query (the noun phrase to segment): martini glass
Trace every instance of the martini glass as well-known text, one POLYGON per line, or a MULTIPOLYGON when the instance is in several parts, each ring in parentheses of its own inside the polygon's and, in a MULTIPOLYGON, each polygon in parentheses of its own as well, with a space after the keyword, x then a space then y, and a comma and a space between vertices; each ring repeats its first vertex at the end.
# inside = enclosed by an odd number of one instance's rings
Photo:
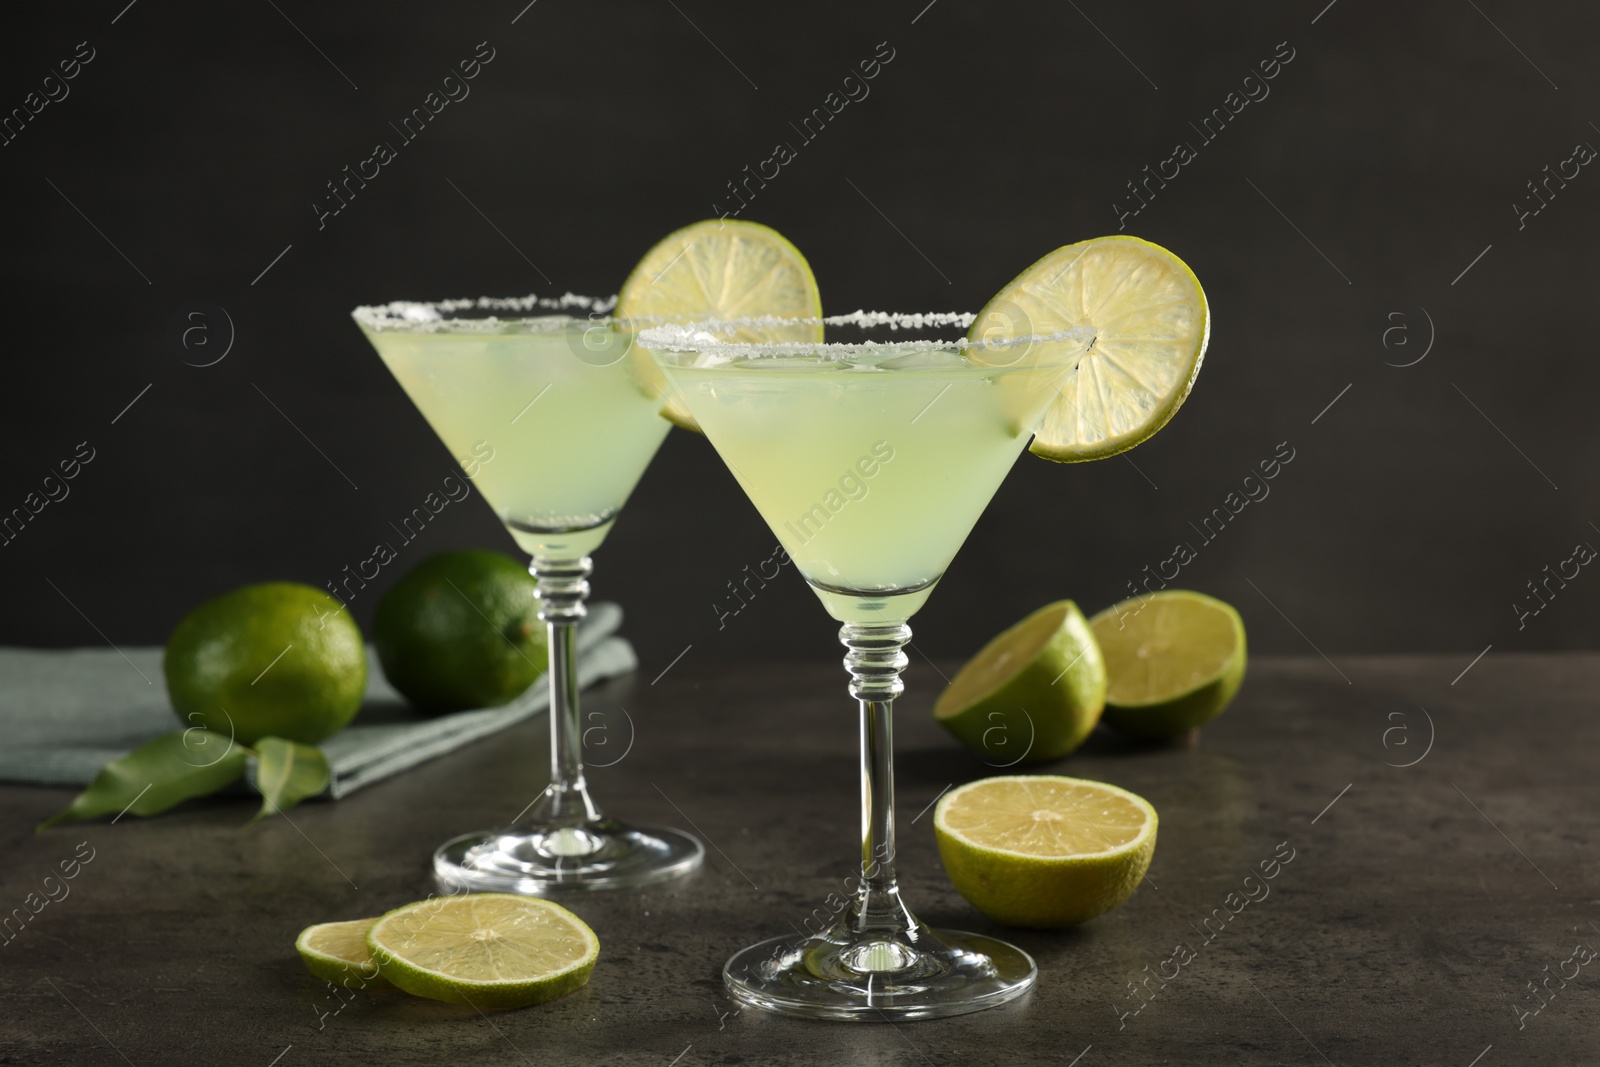
POLYGON ((603 814, 590 795, 583 771, 574 627, 584 616, 591 559, 668 431, 648 357, 634 345, 630 324, 605 316, 612 303, 569 295, 560 299, 521 298, 390 304, 356 309, 353 316, 386 365, 531 559, 542 619, 548 628, 551 766, 549 784, 511 828, 465 834, 442 845, 433 856, 437 878, 453 888, 541 895, 560 889, 607 889, 641 885, 687 874, 702 864, 703 845, 678 829, 631 827, 603 814))
POLYGON ((1093 338, 1092 329, 975 343, 959 338, 974 316, 858 314, 821 320, 718 322, 653 327, 639 334, 671 384, 833 618, 840 622, 850 693, 859 701, 862 808, 859 882, 829 927, 761 942, 734 955, 724 967, 725 985, 743 1003, 797 1016, 865 1020, 912 1019, 959 1014, 1005 1003, 1028 991, 1036 971, 1027 953, 994 937, 926 927, 903 902, 897 879, 892 744, 892 699, 902 692, 909 617, 922 606, 1093 338), (798 337, 821 326, 839 342, 744 343, 752 330, 798 337))

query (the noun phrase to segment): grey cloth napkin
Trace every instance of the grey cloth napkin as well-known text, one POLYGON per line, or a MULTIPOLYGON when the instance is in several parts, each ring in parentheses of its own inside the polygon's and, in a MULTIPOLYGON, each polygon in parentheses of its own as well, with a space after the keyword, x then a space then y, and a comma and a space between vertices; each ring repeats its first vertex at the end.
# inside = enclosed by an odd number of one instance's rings
MULTIPOLYGON (((0 647, 0 781, 59 786, 85 786, 106 763, 158 736, 183 728, 168 701, 161 668, 162 648, 41 650, 0 647)), ((334 799, 529 718, 549 707, 548 686, 541 681, 509 705, 429 717, 418 715, 387 682, 369 646, 369 682, 364 704, 353 724, 320 744, 331 765, 329 795, 334 799)), ((622 621, 622 609, 614 603, 595 603, 577 630, 578 680, 582 687, 635 670, 637 659, 630 643, 615 634, 622 621)))

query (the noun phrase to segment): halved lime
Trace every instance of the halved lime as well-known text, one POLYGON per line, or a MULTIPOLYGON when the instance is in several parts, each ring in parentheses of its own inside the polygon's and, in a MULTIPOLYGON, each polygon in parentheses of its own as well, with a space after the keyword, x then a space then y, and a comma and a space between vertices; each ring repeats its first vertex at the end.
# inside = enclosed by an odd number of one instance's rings
MULTIPOLYGON (((818 285, 806 260, 792 243, 770 227, 742 220, 713 219, 696 223, 670 234, 645 254, 621 288, 616 313, 620 318, 682 318, 687 316, 721 320, 763 317, 820 319, 822 312, 818 285)), ((661 414, 683 428, 700 432, 692 416, 677 402, 648 352, 641 351, 638 373, 665 398, 661 414)), ((806 326, 802 336, 770 336, 770 331, 750 331, 751 336, 732 335, 732 339, 758 341, 785 340, 822 341, 822 325, 806 326)))
POLYGON ((1064 600, 1043 607, 994 638, 963 667, 935 702, 934 713, 936 720, 993 767, 1053 760, 1076 750, 1099 720, 1105 703, 1106 671, 1100 651, 1084 617, 1074 601, 1064 600))
POLYGON ((549 901, 507 894, 472 894, 431 899, 392 910, 377 921, 367 933, 367 945, 382 975, 399 988, 414 995, 491 1010, 504 1010, 545 1002, 573 992, 587 982, 598 958, 599 942, 592 930, 570 911, 549 901))
POLYGON ((1203 725, 1222 712, 1240 688, 1246 669, 1246 638, 1242 619, 1232 606, 1203 594, 1182 590, 1162 590, 1147 597, 1125 600, 1094 616, 1089 622, 1104 654, 1108 678, 1107 705, 1103 720, 1116 729, 1132 736, 1150 739, 1171 738, 1203 725))
POLYGON ((369 919, 323 923, 308 927, 297 937, 296 948, 307 969, 316 977, 348 987, 377 985, 386 987, 390 984, 380 976, 366 944, 366 935, 377 919, 369 919))
POLYGON ((1051 928, 1080 924, 1123 904, 1133 893, 1149 867, 1156 841, 1158 818, 1155 809, 1139 795, 1105 783, 1061 776, 1009 776, 982 779, 947 792, 935 809, 934 825, 940 855, 950 879, 962 896, 990 918, 1010 925, 1051 928))
POLYGON ((1209 338, 1210 322, 1207 301, 1198 280, 1183 261, 1161 246, 1127 235, 1116 235, 1065 246, 1039 260, 1006 286, 979 314, 968 334, 977 341, 1043 335, 1085 325, 1096 329, 1095 342, 1068 377, 1030 447, 1035 454, 1064 463, 1105 458, 1134 447, 1157 432, 1180 407, 1195 382, 1209 338))

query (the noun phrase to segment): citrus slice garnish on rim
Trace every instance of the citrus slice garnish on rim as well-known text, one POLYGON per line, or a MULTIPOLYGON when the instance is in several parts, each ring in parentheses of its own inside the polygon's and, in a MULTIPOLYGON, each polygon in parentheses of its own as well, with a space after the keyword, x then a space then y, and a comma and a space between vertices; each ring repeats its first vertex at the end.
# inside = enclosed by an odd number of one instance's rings
MULTIPOLYGON (((619 293, 616 316, 626 319, 741 319, 762 317, 821 319, 820 291, 808 263, 794 245, 770 227, 742 220, 711 219, 677 230, 653 246, 635 267, 619 293)), ((664 399, 662 415, 685 429, 700 432, 695 420, 675 398, 649 353, 642 353, 638 370, 664 399)), ((821 323, 801 328, 804 336, 774 336, 758 328, 732 335, 730 339, 760 342, 777 340, 822 341, 821 323)))
POLYGON ((1035 454, 1064 463, 1105 458, 1134 447, 1157 432, 1179 408, 1194 384, 1211 331, 1208 304, 1198 280, 1183 261, 1161 246, 1124 234, 1067 245, 1040 259, 999 292, 979 314, 969 332, 970 339, 995 341, 1007 338, 1050 335, 1073 327, 1093 327, 1096 341, 1069 374, 1030 447, 1035 454))

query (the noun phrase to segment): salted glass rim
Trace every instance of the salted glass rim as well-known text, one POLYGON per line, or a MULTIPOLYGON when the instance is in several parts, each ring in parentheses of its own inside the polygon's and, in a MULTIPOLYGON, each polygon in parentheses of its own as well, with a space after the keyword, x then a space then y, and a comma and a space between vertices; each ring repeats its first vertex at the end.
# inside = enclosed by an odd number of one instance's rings
POLYGON ((1086 346, 1094 340, 1098 332, 1090 326, 1072 327, 1043 334, 976 340, 963 335, 948 338, 924 336, 904 341, 727 341, 717 338, 737 330, 823 326, 928 331, 952 327, 966 331, 978 317, 974 312, 934 312, 898 313, 860 310, 844 315, 813 317, 764 316, 724 319, 711 318, 685 323, 668 322, 648 327, 638 333, 638 342, 652 351, 699 355, 717 362, 800 356, 843 361, 860 356, 876 357, 949 350, 961 354, 1012 349, 1036 345, 1076 341, 1086 346))
MULTIPOLYGON (((494 297, 460 298, 429 301, 396 300, 382 304, 357 306, 350 315, 362 327, 375 332, 450 333, 487 333, 504 331, 507 327, 519 327, 534 332, 555 332, 575 323, 591 326, 606 326, 617 320, 610 315, 618 301, 617 296, 595 297, 568 292, 556 298, 531 294, 514 297, 494 297)), ((633 321, 667 322, 668 319, 634 320, 633 321)))

